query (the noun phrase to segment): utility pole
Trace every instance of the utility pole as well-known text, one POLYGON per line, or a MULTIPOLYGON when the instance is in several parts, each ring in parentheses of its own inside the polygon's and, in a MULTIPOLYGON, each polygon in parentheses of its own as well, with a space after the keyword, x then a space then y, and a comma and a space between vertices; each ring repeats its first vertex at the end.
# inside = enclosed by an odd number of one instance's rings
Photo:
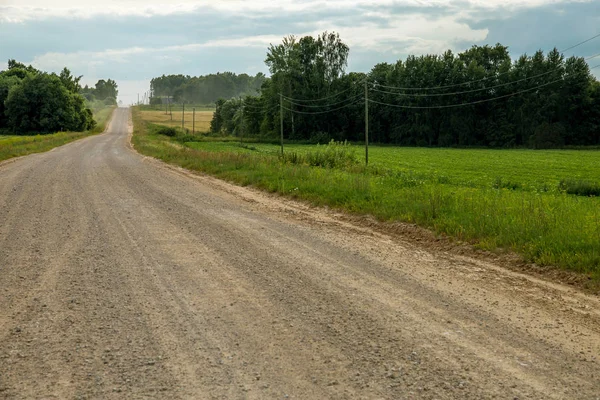
POLYGON ((137 97, 137 105, 139 106, 140 105, 139 94, 138 92, 137 97))
POLYGON ((241 116, 241 121, 240 140, 240 146, 244 145, 243 144, 243 135, 245 126, 244 121, 244 106, 242 103, 241 111, 242 115, 241 116))
POLYGON ((195 134, 195 108, 193 108, 193 122, 192 124, 193 130, 192 134, 195 134))
POLYGON ((368 84, 366 80, 365 81, 365 162, 367 166, 368 164, 368 156, 369 136, 369 109, 368 88, 368 84))
POLYGON ((281 148, 281 153, 283 157, 284 152, 284 148, 283 121, 283 95, 284 94, 280 93, 280 128, 281 148))
POLYGON ((183 100, 182 105, 182 129, 186 129, 184 128, 185 120, 185 103, 183 100))

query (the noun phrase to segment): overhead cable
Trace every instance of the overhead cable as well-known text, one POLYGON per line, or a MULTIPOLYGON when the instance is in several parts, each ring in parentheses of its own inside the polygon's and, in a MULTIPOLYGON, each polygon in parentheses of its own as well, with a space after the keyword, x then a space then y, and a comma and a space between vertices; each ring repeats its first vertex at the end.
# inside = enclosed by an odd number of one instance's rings
POLYGON ((355 103, 348 104, 334 109, 323 111, 319 111, 309 112, 293 110, 284 106, 282 106, 283 109, 297 114, 312 115, 326 114, 327 113, 338 111, 345 108, 356 105, 357 104, 362 104, 362 102, 353 102, 355 103))
MULTIPOLYGON (((327 100, 333 98, 334 98, 351 90, 353 90, 353 89, 352 85, 351 87, 344 90, 328 96, 327 97, 312 99, 302 99, 294 98, 283 95, 281 96, 285 99, 290 101, 301 102, 317 102, 327 100)), ((365 82, 366 78, 358 82, 353 82, 353 85, 361 84, 365 82)))
POLYGON ((313 108, 321 108, 340 105, 349 101, 352 101, 362 97, 364 98, 364 93, 363 95, 362 93, 358 95, 353 97, 347 98, 338 102, 321 105, 307 105, 299 103, 297 103, 288 99, 284 99, 286 100, 291 104, 302 107, 313 108))
MULTIPOLYGON (((557 70, 550 70, 542 73, 512 81, 492 86, 469 90, 456 92, 446 93, 420 94, 401 93, 377 89, 375 89, 381 85, 372 84, 372 91, 405 97, 439 97, 472 93, 490 90, 514 84, 541 77, 557 72, 557 70)), ((589 57, 585 59, 586 61, 597 57, 600 57, 600 53, 589 57)))
POLYGON ((445 93, 416 94, 407 93, 403 93, 388 91, 381 90, 373 88, 371 90, 376 92, 400 96, 405 97, 438 97, 456 95, 472 93, 489 90, 511 85, 515 83, 523 82, 528 80, 533 79, 544 76, 557 71, 547 71, 547 72, 530 77, 524 78, 517 80, 493 86, 475 89, 457 92, 445 93))
POLYGON ((580 46, 597 38, 600 37, 600 34, 598 34, 594 36, 577 44, 565 49, 560 51, 562 53, 580 46))
MULTIPOLYGON (((412 106, 397 104, 393 104, 381 102, 369 99, 370 104, 371 103, 398 108, 407 109, 442 109, 455 108, 479 104, 497 100, 507 98, 528 92, 530 92, 559 82, 564 81, 564 77, 556 80, 542 84, 532 88, 526 89, 509 94, 504 95, 486 99, 464 103, 446 105, 434 106, 412 106)), ((589 69, 594 69, 600 67, 600 64, 599 64, 589 69)))

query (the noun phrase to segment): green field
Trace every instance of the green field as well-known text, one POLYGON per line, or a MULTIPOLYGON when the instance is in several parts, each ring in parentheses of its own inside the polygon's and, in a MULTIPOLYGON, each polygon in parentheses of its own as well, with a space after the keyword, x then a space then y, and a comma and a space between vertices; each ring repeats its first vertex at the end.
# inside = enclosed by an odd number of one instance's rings
POLYGON ((557 151, 434 149, 385 147, 371 146, 370 151, 370 164, 367 169, 361 164, 364 150, 357 146, 342 149, 354 163, 341 165, 335 168, 324 168, 307 165, 304 158, 295 156, 328 152, 327 146, 286 145, 286 160, 278 156, 279 147, 271 144, 248 143, 242 148, 237 141, 198 137, 194 142, 188 137, 170 138, 152 133, 152 127, 142 122, 138 113, 134 112, 135 133, 134 146, 141 152, 190 169, 202 171, 242 185, 250 185, 270 191, 359 214, 370 214, 383 221, 405 221, 427 227, 438 233, 471 243, 478 248, 494 251, 511 250, 521 255, 525 261, 557 267, 590 275, 596 283, 600 281, 600 197, 579 196, 566 193, 560 185, 560 181, 583 181, 593 184, 600 182, 600 151, 589 150, 557 151))
POLYGON ((47 151, 51 149, 90 135, 100 133, 104 131, 108 120, 115 107, 106 107, 94 113, 94 117, 97 122, 97 126, 92 131, 84 132, 61 132, 52 134, 36 135, 0 135, 0 161, 29 154, 47 151))
MULTIPOLYGON (((418 180, 432 183, 437 182, 451 185, 475 188, 498 187, 508 187, 524 191, 557 192, 561 180, 586 180, 600 183, 600 150, 503 150, 407 148, 384 146, 370 146, 369 151, 370 166, 374 169, 411 175, 418 180)), ((280 151, 280 145, 259 143, 247 143, 248 148, 240 147, 238 142, 228 141, 226 142, 197 142, 185 143, 190 147, 207 151, 223 151, 245 153, 262 153, 276 156, 280 151)), ((285 151, 303 153, 317 150, 319 146, 313 145, 285 144, 285 151)), ((353 144, 352 149, 362 163, 364 159, 364 147, 353 144)))

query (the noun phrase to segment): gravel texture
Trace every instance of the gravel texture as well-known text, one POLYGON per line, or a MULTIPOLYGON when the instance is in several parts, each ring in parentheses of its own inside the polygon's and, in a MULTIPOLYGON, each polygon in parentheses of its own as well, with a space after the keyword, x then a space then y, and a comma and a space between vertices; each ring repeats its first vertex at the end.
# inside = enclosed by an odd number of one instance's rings
POLYGON ((138 154, 128 145, 131 126, 128 109, 117 109, 106 134, 78 141, 43 154, 28 156, 0 165, 0 399, 168 398, 197 399, 600 399, 600 299, 573 288, 503 268, 501 264, 440 250, 351 221, 333 212, 186 172, 138 154))

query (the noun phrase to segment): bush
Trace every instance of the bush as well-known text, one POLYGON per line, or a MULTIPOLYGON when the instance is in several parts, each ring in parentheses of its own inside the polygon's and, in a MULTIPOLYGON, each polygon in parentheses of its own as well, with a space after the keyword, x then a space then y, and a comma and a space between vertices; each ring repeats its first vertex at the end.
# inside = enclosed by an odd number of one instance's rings
POLYGON ((95 124, 91 112, 86 109, 83 97, 77 93, 70 92, 63 84, 60 78, 53 74, 40 73, 40 74, 27 76, 21 83, 11 88, 5 101, 5 113, 8 118, 7 124, 10 129, 16 133, 27 133, 31 132, 46 133, 61 131, 84 131, 93 128, 95 124))
POLYGON ((302 154, 295 152, 288 152, 280 156, 284 162, 295 164, 303 164, 313 166, 328 168, 341 168, 348 167, 358 164, 358 158, 356 153, 348 142, 336 142, 332 140, 325 146, 318 146, 317 150, 302 154))
POLYGON ((163 97, 151 97, 150 100, 150 105, 152 106, 161 105, 162 107, 163 103, 163 97))
POLYGON ((520 183, 511 181, 509 180, 505 180, 501 177, 497 177, 494 181, 492 185, 493 189, 505 189, 514 190, 521 189, 522 185, 520 183))
POLYGON ((86 92, 88 93, 82 93, 82 95, 86 100, 88 102, 94 102, 96 100, 94 95, 90 92, 86 92))
POLYGON ((203 137, 198 135, 191 135, 187 129, 184 133, 180 129, 176 137, 176 140, 181 143, 198 142, 199 142, 203 141, 203 137))
POLYGON ((582 180, 562 180, 559 184, 559 190, 568 194, 591 197, 600 196, 600 184, 594 182, 582 180))
POLYGON ((178 128, 163 126, 159 126, 155 129, 155 133, 162 135, 163 135, 170 137, 174 137, 178 135, 178 128))

